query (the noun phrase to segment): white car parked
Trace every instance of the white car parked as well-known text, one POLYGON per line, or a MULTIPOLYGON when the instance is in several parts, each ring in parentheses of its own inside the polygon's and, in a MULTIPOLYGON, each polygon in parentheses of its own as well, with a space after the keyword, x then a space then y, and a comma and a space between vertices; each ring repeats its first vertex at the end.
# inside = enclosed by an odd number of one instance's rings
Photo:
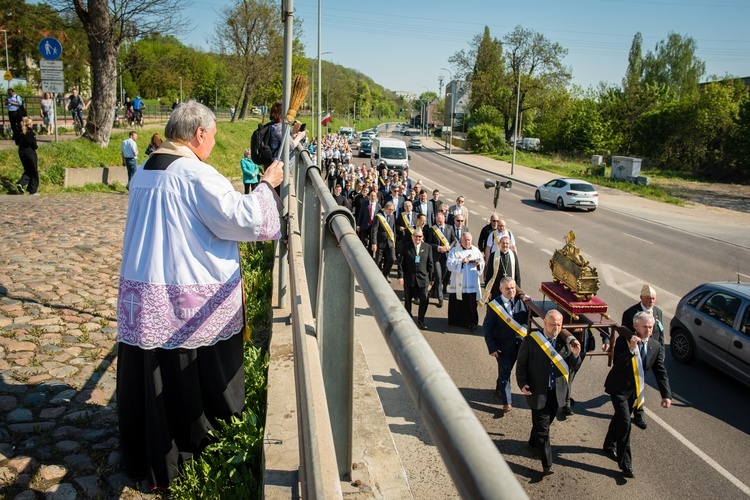
POLYGON ((554 203, 558 209, 562 210, 568 207, 575 207, 594 211, 598 205, 598 194, 594 186, 590 183, 584 180, 565 178, 557 178, 537 187, 535 194, 535 200, 538 202, 545 202, 554 203))

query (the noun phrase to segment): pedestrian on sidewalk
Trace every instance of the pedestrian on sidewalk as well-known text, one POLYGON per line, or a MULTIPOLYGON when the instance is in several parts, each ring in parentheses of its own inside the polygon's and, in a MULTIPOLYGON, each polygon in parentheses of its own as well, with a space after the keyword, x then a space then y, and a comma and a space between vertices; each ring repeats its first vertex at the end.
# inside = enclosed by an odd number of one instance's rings
POLYGON ((55 107, 54 102, 49 92, 45 93, 40 103, 40 114, 43 120, 46 135, 49 135, 53 133, 53 125, 55 118, 55 107))
POLYGON ((38 147, 36 136, 32 128, 33 123, 30 117, 24 117, 21 121, 21 125, 19 133, 15 134, 15 143, 19 148, 18 152, 23 168, 23 174, 16 186, 20 194, 23 194, 26 189, 30 195, 37 195, 39 183, 38 164, 38 160, 36 151, 38 147))
POLYGON ((258 165, 253 162, 251 158, 252 149, 248 148, 244 151, 244 155, 240 162, 241 169, 243 173, 244 194, 249 194, 258 184, 260 180, 260 171, 258 165))
POLYGON ((148 158, 131 183, 124 237, 117 307, 118 329, 117 403, 122 464, 133 481, 147 480, 156 488, 166 488, 180 473, 180 466, 197 455, 209 442, 209 432, 218 428, 218 421, 241 416, 245 398, 243 356, 244 305, 238 241, 272 241, 280 237, 280 201, 273 190, 283 179, 283 164, 275 161, 268 166, 258 187, 248 196, 235 191, 230 182, 206 161, 215 145, 216 119, 210 109, 194 100, 173 109, 165 129, 167 140, 148 158))
POLYGON ((138 147, 136 141, 138 137, 137 132, 130 130, 128 139, 123 140, 121 146, 121 153, 123 165, 126 167, 128 176, 128 190, 132 178, 138 166, 137 156, 138 158, 138 147))

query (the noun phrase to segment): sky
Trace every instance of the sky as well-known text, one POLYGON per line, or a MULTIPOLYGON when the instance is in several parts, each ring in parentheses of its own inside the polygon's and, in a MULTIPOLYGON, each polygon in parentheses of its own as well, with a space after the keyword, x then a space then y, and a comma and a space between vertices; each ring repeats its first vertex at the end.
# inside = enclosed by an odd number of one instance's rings
MULTIPOLYGON (((750 14, 750 0, 538 0, 531 2, 496 0, 368 0, 320 0, 322 4, 321 52, 330 52, 321 58, 361 72, 389 90, 420 94, 428 90, 438 93, 440 75, 447 83, 455 71, 448 62, 448 57, 461 50, 469 50, 471 40, 488 26, 492 37, 500 39, 519 25, 540 33, 569 51, 563 62, 572 70, 572 83, 586 89, 602 82, 619 85, 625 73, 630 46, 636 32, 642 32, 644 54, 673 32, 695 39, 698 47, 697 56, 706 63, 705 81, 712 75, 750 76, 750 31, 746 28, 750 14)), ((212 35, 218 17, 215 10, 230 1, 195 0, 183 14, 199 27, 177 36, 186 44, 209 50, 206 40, 212 35)), ((318 0, 294 0, 295 17, 302 20, 302 39, 307 57, 318 57, 318 0)))

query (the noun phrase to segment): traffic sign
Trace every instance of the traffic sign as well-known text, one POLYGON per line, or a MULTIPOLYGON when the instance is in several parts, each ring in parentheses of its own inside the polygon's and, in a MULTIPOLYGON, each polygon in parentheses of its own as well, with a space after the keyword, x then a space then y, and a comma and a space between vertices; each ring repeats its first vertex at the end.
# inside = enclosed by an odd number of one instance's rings
POLYGON ((41 40, 39 47, 39 51, 43 58, 50 60, 55 60, 59 58, 62 54, 62 46, 60 42, 56 39, 51 37, 46 37, 41 40))
POLYGON ((8 71, 6 71, 4 75, 4 80, 9 81, 10 81, 13 79, 13 75, 8 71))
POLYGON ((60 81, 42 81, 42 92, 58 93, 63 94, 65 91, 65 87, 64 82, 60 81))
POLYGON ((46 60, 42 59, 40 62, 40 68, 42 71, 47 70, 52 70, 63 71, 63 61, 55 60, 46 60))
POLYGON ((41 70, 41 77, 42 81, 50 80, 51 81, 64 81, 64 75, 63 71, 51 70, 41 70))

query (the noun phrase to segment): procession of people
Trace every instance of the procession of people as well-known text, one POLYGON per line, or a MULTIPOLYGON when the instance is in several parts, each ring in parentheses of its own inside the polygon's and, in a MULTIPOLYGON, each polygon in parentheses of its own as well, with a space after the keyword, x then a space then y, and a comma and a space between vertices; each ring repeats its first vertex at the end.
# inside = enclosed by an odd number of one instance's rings
MULTIPOLYGON (((596 348, 591 328, 575 328, 573 332, 563 332, 562 326, 566 316, 555 308, 546 311, 540 331, 527 332, 530 311, 527 303, 532 299, 521 290, 521 264, 515 236, 498 213, 490 213, 476 239, 467 225, 470 213, 463 195, 457 195, 453 203, 442 198, 438 188, 429 193, 419 180, 413 181, 406 172, 401 173, 385 168, 379 170, 365 163, 358 167, 353 164, 347 141, 330 135, 323 143, 324 169, 329 188, 339 204, 348 207, 354 213, 358 234, 387 281, 395 271, 407 312, 412 316, 413 304, 417 305, 415 323, 420 330, 443 330, 436 319, 427 320, 429 307, 441 308, 448 302, 446 326, 474 331, 481 325, 488 351, 497 363, 497 379, 493 394, 504 414, 513 411, 513 370, 516 384, 531 410, 531 432, 528 442, 530 452, 540 460, 543 476, 553 472, 553 456, 549 429, 560 413, 563 418, 573 416, 572 383, 588 351, 596 348)), ((664 332, 661 310, 654 306, 655 290, 646 283, 641 292, 640 302, 623 313, 622 325, 634 332, 630 337, 620 336, 611 348, 609 336, 603 336, 602 351, 613 349, 615 363, 607 379, 605 391, 612 399, 614 414, 601 452, 616 461, 623 478, 634 478, 630 440, 630 424, 646 429, 642 403, 643 373, 653 368, 663 397, 661 406, 669 408, 671 395, 664 360, 664 332), (641 379, 633 368, 636 358, 641 361, 641 379), (652 354, 641 357, 644 347, 652 354)))

